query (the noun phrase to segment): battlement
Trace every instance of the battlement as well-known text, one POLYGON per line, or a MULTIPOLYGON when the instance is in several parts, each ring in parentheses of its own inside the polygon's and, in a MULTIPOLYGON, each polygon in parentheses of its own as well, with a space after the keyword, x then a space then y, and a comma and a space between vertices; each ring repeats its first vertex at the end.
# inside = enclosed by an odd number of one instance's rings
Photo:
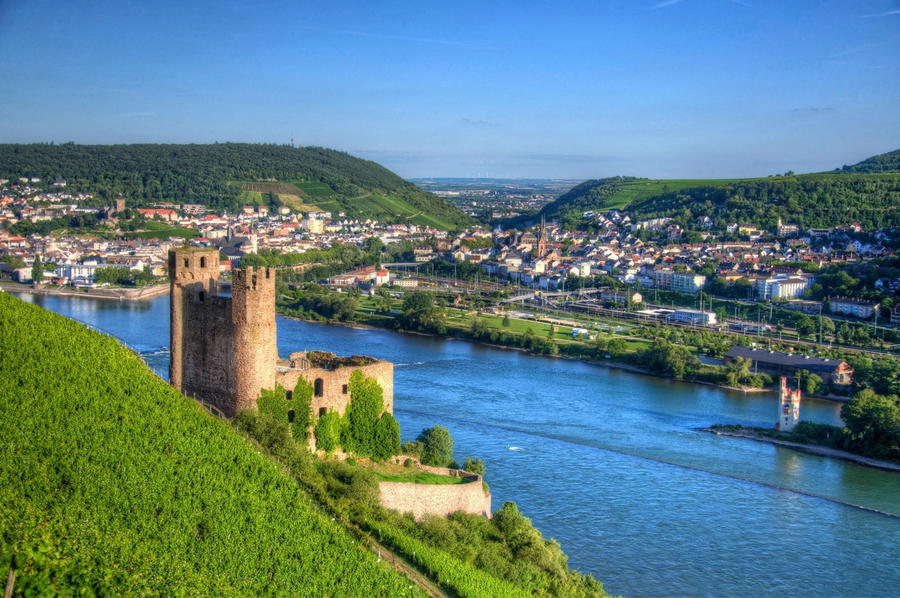
POLYGON ((271 288, 274 292, 275 282, 275 272, 273 268, 253 267, 247 267, 239 270, 235 270, 232 274, 232 295, 236 290, 259 291, 265 291, 271 288))
POLYGON ((168 268, 171 280, 177 283, 188 283, 193 281, 218 278, 219 270, 219 254, 217 249, 211 248, 180 247, 169 251, 168 260, 168 268))

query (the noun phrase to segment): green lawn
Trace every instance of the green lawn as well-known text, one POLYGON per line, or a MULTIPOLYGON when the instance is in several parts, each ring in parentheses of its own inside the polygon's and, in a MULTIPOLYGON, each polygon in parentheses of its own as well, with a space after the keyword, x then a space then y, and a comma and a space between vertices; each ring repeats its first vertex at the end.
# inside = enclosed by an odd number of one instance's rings
POLYGON ((452 476, 444 476, 428 472, 418 471, 407 474, 392 474, 377 472, 375 473, 379 480, 391 482, 403 482, 408 483, 440 485, 461 484, 469 483, 475 480, 452 476))

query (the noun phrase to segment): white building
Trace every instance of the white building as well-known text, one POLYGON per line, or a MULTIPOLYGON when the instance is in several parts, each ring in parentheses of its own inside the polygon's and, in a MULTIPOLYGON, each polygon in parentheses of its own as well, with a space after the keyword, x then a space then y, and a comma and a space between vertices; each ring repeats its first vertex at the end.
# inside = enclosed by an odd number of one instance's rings
POLYGON ((854 316, 865 319, 871 317, 880 306, 879 302, 842 297, 829 299, 829 308, 832 313, 837 313, 854 316))
POLYGON ((666 318, 668 322, 680 322, 694 325, 711 326, 717 323, 716 313, 712 312, 686 309, 678 309, 667 315, 666 318))
POLYGON ((776 275, 769 278, 756 280, 755 288, 757 296, 762 299, 784 298, 786 299, 799 297, 811 283, 811 278, 799 276, 780 275, 776 275))

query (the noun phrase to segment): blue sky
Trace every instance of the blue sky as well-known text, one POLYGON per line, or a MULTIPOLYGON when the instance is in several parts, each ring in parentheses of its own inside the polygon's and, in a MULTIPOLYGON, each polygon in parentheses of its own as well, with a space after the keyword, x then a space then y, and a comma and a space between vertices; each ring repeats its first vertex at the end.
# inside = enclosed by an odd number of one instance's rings
POLYGON ((750 176, 829 169, 900 147, 900 1, 639 0, 626 2, 371 2, 177 2, 0 0, 0 142, 110 143, 246 141, 329 146, 375 160, 406 177, 457 176, 592 178, 619 174, 676 178, 750 176))

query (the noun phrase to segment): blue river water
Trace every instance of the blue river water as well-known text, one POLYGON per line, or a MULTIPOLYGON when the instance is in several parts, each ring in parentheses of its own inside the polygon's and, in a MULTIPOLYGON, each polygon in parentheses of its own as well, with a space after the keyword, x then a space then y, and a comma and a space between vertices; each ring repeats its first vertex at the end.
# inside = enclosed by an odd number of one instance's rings
MULTIPOLYGON (((513 500, 545 535, 559 541, 572 567, 599 578, 609 593, 631 596, 900 596, 900 475, 748 440, 719 437, 696 430, 717 422, 770 427, 776 418, 776 397, 771 394, 747 394, 665 380, 574 361, 539 357, 457 341, 305 323, 278 317, 279 353, 320 348, 342 354, 367 354, 395 362, 395 411, 404 439, 414 438, 422 429, 438 423, 451 430, 459 462, 468 456, 484 458, 495 509, 513 500)), ((168 296, 138 303, 22 295, 27 300, 110 333, 137 351, 164 378, 168 368, 168 296)), ((800 418, 839 425, 839 404, 803 399, 800 418)))

